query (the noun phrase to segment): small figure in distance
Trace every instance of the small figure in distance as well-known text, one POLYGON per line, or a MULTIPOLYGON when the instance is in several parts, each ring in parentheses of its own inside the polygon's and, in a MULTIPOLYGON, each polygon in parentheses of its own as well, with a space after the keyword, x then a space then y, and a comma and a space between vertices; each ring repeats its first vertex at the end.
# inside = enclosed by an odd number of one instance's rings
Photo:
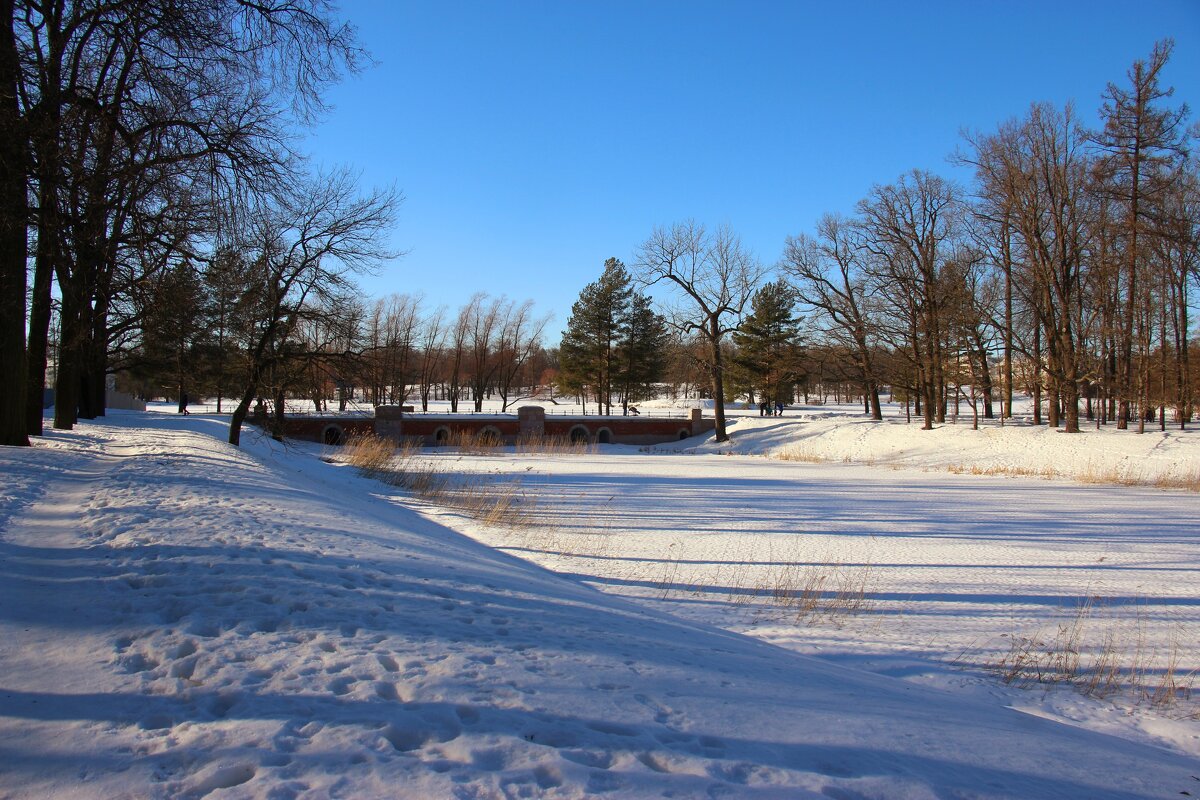
POLYGON ((634 416, 639 416, 640 413, 636 406, 631 405, 629 408, 629 413, 634 416))
POLYGON ((777 416, 782 416, 784 409, 784 404, 782 400, 778 400, 776 404, 776 412, 777 416))
POLYGON ((179 413, 186 415, 191 415, 188 410, 189 398, 187 393, 183 392, 180 397, 179 406, 179 413))

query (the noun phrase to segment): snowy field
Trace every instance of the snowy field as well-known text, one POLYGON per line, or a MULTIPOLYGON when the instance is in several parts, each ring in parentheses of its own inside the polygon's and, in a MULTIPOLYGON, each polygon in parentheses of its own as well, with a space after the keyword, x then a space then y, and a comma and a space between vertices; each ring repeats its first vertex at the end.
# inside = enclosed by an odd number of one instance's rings
POLYGON ((1089 431, 1077 437, 1021 426, 970 431, 970 419, 929 433, 894 422, 872 423, 811 407, 776 418, 734 416, 733 444, 685 443, 650 452, 615 445, 580 454, 437 454, 417 457, 427 470, 518 499, 512 525, 491 525, 360 475, 318 445, 281 446, 247 433, 241 451, 225 445, 226 419, 204 414, 121 413, 0 456, 0 797, 397 797, 1156 798, 1200 795, 1200 721, 1188 690, 1200 659, 1200 493, 1130 484, 1184 481, 1200 469, 1200 439, 1192 433, 1089 431), (1142 684, 1087 696, 1069 685, 1001 679, 1023 641, 1054 649, 1060 628, 1073 634, 1086 666, 1088 648, 1123 659, 1142 684))
POLYGON ((1191 431, 1137 434, 1106 429, 1070 436, 1028 426, 945 426, 928 432, 894 419, 875 424, 836 410, 809 408, 771 419, 734 413, 731 444, 666 445, 651 453, 617 445, 578 455, 438 455, 422 459, 441 473, 485 475, 512 487, 529 511, 509 528, 473 524, 452 512, 429 509, 447 524, 483 541, 610 592, 634 597, 676 615, 717 625, 829 660, 954 691, 985 696, 1035 713, 1200 755, 1200 704, 1190 694, 1200 662, 1200 496, 1190 491, 1101 482, 1149 484, 1198 474, 1200 437, 1191 431), (1049 669, 1064 649, 1080 654, 1075 682, 1091 697, 1060 689, 1069 681, 1049 669), (1032 642, 1024 671, 1012 661, 1032 642))

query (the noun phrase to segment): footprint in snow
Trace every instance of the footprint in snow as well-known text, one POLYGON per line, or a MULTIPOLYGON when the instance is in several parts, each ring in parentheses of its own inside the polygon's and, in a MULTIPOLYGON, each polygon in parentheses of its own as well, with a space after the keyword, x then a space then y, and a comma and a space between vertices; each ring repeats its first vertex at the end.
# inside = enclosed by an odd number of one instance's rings
POLYGON ((347 677, 340 677, 328 683, 326 688, 333 694, 339 696, 343 696, 349 693, 351 688, 356 682, 355 678, 347 677))
POLYGON ((374 686, 376 696, 384 700, 394 702, 404 702, 395 684, 385 681, 375 681, 374 686))
POLYGON ((470 725, 478 723, 480 719, 480 713, 475 707, 466 705, 457 705, 454 710, 456 715, 463 724, 470 725))
POLYGON ((230 789, 246 783, 255 777, 257 771, 255 766, 249 763, 243 763, 232 765, 225 765, 217 764, 205 771, 181 794, 185 797, 200 798, 221 790, 230 789))
POLYGON ((614 756, 606 750, 584 749, 562 750, 563 758, 571 762, 595 769, 608 769, 614 765, 614 756))

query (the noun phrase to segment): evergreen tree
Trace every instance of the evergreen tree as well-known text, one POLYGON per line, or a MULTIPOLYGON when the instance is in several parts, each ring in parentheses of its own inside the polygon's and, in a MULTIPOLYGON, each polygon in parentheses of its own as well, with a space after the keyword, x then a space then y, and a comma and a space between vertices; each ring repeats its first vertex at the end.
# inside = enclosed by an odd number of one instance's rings
POLYGON ((625 335, 632 293, 631 279, 621 260, 610 258, 605 261, 604 273, 599 280, 587 285, 574 305, 563 336, 561 351, 562 369, 559 380, 562 390, 582 393, 591 385, 602 413, 611 413, 613 388, 619 373, 618 345, 625 335))
POLYGON ((666 371, 670 334, 665 319, 652 309, 650 297, 636 292, 631 295, 624 336, 619 345, 621 371, 622 411, 628 413, 629 404, 653 396, 653 384, 661 380, 666 371))
POLYGON ((797 299, 795 290, 782 279, 765 285, 756 292, 751 301, 751 313, 732 337, 738 351, 734 362, 747 375, 750 388, 756 390, 762 400, 790 402, 791 394, 799 373, 801 352, 799 327, 800 319, 795 313, 797 299))
POLYGON ((207 323, 205 316, 205 287, 193 264, 185 261, 165 269, 159 277, 149 296, 142 324, 142 358, 138 371, 153 390, 167 389, 179 399, 186 391, 196 397, 203 382, 197 350, 206 333, 207 323))
POLYGON ((216 394, 218 414, 222 411, 223 399, 235 393, 237 349, 244 336, 239 337, 239 322, 246 328, 246 320, 239 320, 239 310, 244 317, 246 311, 250 268, 242 254, 231 248, 221 248, 207 266, 203 277, 207 301, 206 310, 210 326, 209 337, 205 349, 211 381, 208 391, 216 394))

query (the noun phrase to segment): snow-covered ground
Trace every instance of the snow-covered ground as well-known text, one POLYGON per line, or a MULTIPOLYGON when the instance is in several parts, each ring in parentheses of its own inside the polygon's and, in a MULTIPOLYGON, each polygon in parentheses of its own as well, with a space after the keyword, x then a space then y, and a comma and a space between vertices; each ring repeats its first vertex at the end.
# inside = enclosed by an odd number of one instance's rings
POLYGON ((1090 432, 1074 437, 1028 428, 923 432, 808 408, 779 418, 736 417, 733 444, 651 452, 615 446, 584 455, 434 454, 429 461, 449 476, 519 483, 526 521, 516 528, 494 528, 356 474, 316 445, 280 446, 247 433, 241 450, 224 445, 224 418, 124 412, 0 457, 0 797, 414 797, 1149 798, 1200 794, 1200 733, 1190 697, 1160 709, 1132 697, 1088 698, 1068 689, 1004 687, 986 667, 1008 652, 1005 642, 1072 618, 1079 599, 1096 598, 1088 621, 1161 669, 1174 642, 1180 676, 1195 667, 1200 588, 1200 496, 1192 492, 1052 479, 948 473, 1086 462, 1069 475, 1092 480, 1115 464, 1139 464, 1144 479, 1157 456, 1183 476, 1200 465, 1200 440, 1190 434, 1090 432), (801 614, 796 595, 822 571, 830 576, 812 613, 801 614), (867 593, 852 613, 829 607, 837 583, 867 593), (783 447, 803 448, 798 462, 767 457, 783 447))

